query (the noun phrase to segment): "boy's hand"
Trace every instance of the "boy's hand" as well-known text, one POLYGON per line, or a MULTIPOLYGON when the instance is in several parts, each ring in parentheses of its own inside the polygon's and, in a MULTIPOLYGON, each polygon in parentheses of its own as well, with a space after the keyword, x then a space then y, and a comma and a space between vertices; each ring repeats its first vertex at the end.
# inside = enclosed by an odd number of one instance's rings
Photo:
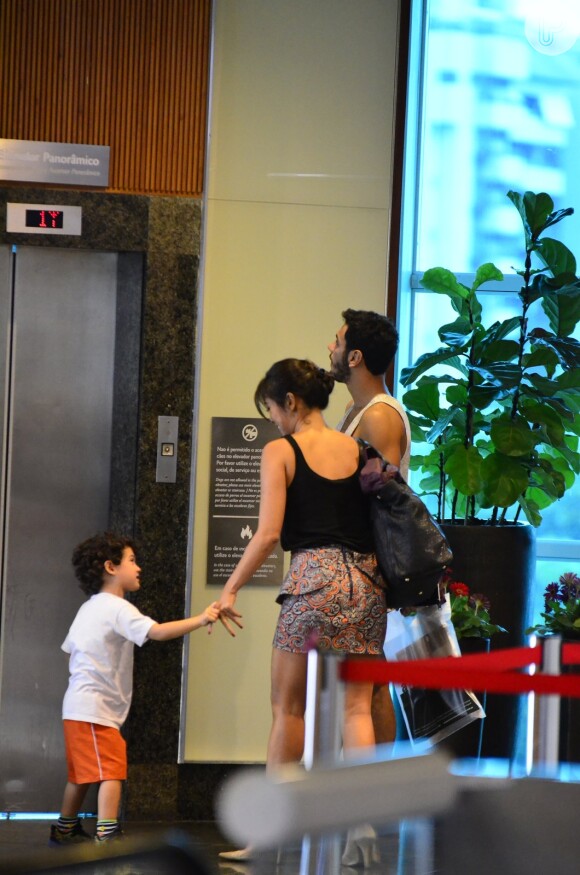
POLYGON ((203 624, 208 626, 208 634, 211 634, 213 628, 213 624, 219 619, 220 611, 220 607, 219 602, 215 601, 204 610, 203 615, 203 624))

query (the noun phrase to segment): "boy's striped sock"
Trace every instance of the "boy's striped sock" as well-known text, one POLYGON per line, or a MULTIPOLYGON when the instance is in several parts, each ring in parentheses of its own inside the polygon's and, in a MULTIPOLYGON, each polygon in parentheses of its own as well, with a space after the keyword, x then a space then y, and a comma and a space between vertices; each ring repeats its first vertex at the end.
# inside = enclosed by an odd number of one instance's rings
POLYGON ((59 832, 64 836, 71 835, 75 829, 75 827, 80 823, 78 816, 70 817, 65 817, 60 815, 58 820, 56 826, 59 832))
POLYGON ((96 826, 96 841, 105 841, 115 834, 119 832, 119 823, 118 819, 114 819, 110 820, 98 820, 96 826))

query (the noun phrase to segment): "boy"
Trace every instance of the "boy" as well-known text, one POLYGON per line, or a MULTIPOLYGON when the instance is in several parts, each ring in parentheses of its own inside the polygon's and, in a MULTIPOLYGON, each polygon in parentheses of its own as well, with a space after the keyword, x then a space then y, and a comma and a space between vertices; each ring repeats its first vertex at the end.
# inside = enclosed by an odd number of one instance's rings
POLYGON ((215 601, 198 616, 159 624, 139 611, 125 596, 140 589, 140 573, 131 539, 111 533, 98 533, 77 546, 73 552, 72 561, 81 588, 90 598, 78 611, 61 648, 69 655, 69 684, 63 700, 63 718, 68 774, 59 820, 51 827, 50 844, 61 845, 81 842, 91 838, 81 827, 78 813, 90 784, 98 782, 98 815, 95 842, 103 842, 118 838, 122 833, 118 822, 122 783, 127 773, 126 744, 119 731, 126 719, 131 701, 134 644, 141 646, 149 639, 163 641, 183 636, 203 626, 210 632, 219 615, 219 605, 215 601))

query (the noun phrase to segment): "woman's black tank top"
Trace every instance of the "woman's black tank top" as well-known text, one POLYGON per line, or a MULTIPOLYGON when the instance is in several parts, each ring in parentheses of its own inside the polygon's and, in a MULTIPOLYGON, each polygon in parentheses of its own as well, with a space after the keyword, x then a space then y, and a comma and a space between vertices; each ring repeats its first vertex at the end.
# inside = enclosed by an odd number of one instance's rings
POLYGON ((357 471, 349 477, 333 480, 319 475, 308 466, 299 446, 292 436, 286 435, 286 439, 294 449, 296 464, 295 476, 287 491, 287 501, 281 536, 281 543, 284 550, 308 549, 336 545, 361 553, 371 553, 374 548, 369 518, 368 503, 360 488, 357 471))

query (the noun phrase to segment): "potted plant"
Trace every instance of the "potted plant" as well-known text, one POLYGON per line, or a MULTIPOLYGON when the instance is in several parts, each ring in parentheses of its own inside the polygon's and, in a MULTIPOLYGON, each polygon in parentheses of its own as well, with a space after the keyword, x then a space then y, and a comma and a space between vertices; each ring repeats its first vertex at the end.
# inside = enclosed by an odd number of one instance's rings
POLYGON ((564 244, 542 234, 574 211, 570 208, 554 211, 550 195, 509 192, 507 196, 519 212, 524 228, 525 255, 519 299, 519 314, 485 327, 479 291, 486 282, 503 280, 501 272, 490 262, 478 267, 471 289, 461 283, 451 271, 438 267, 426 271, 421 282, 425 288, 448 297, 457 315, 456 321, 441 326, 438 333, 442 346, 421 356, 413 366, 402 370, 401 384, 414 387, 402 397, 414 427, 414 437, 433 446, 424 456, 414 458, 414 467, 423 470, 422 490, 437 495, 437 519, 468 524, 483 517, 488 525, 503 525, 512 511, 516 521, 522 512, 534 527, 541 523, 541 511, 562 496, 580 469, 578 410, 580 393, 580 344, 571 336, 580 317, 580 287, 574 256, 564 244), (539 325, 542 310, 548 320, 549 330, 539 325))
MULTIPOLYGON (((547 585, 544 594, 544 611, 541 615, 543 621, 531 627, 526 631, 544 637, 551 635, 561 635, 563 639, 577 643, 580 639, 580 577, 573 571, 561 575, 558 580, 547 585)), ((580 724, 580 699, 564 696, 561 700, 560 721, 560 744, 559 757, 561 761, 572 762, 580 762, 580 735, 578 731, 580 724)), ((562 672, 578 671, 577 666, 562 665, 562 672)))
MULTIPOLYGON (((451 618, 462 655, 489 653, 491 638, 500 633, 506 633, 505 629, 491 620, 490 614, 491 602, 485 594, 473 592, 468 585, 454 579, 453 571, 449 569, 443 582, 443 587, 449 595, 451 618)), ((456 757, 479 757, 481 753, 486 719, 469 724, 447 739, 446 748, 456 757)), ((481 691, 478 696, 483 708, 487 712, 487 694, 481 691)))
POLYGON ((462 653, 470 651, 469 642, 482 640, 488 642, 495 634, 507 632, 503 627, 492 622, 490 615, 491 602, 485 594, 472 592, 465 583, 451 580, 445 585, 450 597, 451 618, 462 653))
POLYGON ((543 637, 550 635, 560 635, 565 639, 580 641, 580 577, 573 572, 566 572, 560 576, 558 581, 549 583, 546 587, 544 594, 544 611, 541 615, 544 621, 531 627, 527 631, 543 637))
POLYGON ((524 248, 520 291, 513 294, 517 307, 512 316, 487 324, 481 290, 489 281, 503 282, 503 275, 492 262, 478 267, 472 287, 462 284, 453 272, 438 266, 423 273, 422 286, 448 298, 457 317, 438 328, 440 347, 424 354, 401 374, 401 383, 408 388, 402 399, 410 417, 413 440, 426 448, 412 458, 411 467, 421 473, 418 491, 429 500, 454 552, 453 568, 457 576, 478 590, 490 593, 499 623, 510 631, 502 639, 503 646, 521 644, 528 621, 526 606, 535 568, 534 529, 541 524, 542 511, 570 489, 579 470, 580 344, 572 336, 580 316, 580 286, 574 256, 566 246, 545 233, 574 212, 571 208, 555 210, 552 199, 547 193, 507 193, 522 222, 524 248))

